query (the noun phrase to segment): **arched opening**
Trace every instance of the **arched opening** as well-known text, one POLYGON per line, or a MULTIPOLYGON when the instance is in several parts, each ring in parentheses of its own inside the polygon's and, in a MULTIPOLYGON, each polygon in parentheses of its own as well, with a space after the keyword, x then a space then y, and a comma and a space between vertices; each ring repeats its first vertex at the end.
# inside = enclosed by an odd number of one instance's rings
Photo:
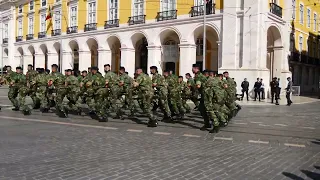
POLYGON ((36 66, 35 61, 35 50, 33 46, 31 44, 28 48, 29 51, 32 57, 32 64, 36 69, 35 64, 36 66))
POLYGON ((62 72, 61 65, 62 67, 61 57, 61 53, 63 52, 60 51, 61 47, 61 44, 59 42, 55 42, 53 46, 56 51, 56 52, 58 56, 58 61, 59 71, 62 72))
POLYGON ((162 68, 162 69, 167 70, 173 71, 173 73, 179 75, 179 60, 180 56, 178 43, 179 45, 180 43, 180 39, 176 32, 172 30, 165 30, 160 33, 160 40, 163 52, 162 56, 162 60, 163 64, 161 64, 162 68))
MULTIPOLYGON (((215 29, 209 26, 206 26, 206 46, 205 65, 205 69, 212 70, 218 72, 219 66, 218 54, 219 54, 218 44, 219 38, 218 34, 215 29)), ((201 65, 202 68, 203 66, 203 53, 204 45, 203 34, 204 30, 202 25, 201 27, 196 28, 194 31, 194 39, 196 46, 196 63, 201 65)))
MULTIPOLYGON (((42 44, 41 46, 40 44, 40 48, 42 52, 44 55, 44 60, 45 64, 44 62, 44 68, 47 69, 48 69, 48 50, 46 45, 42 44)), ((40 61, 42 61, 41 59, 40 61)))
POLYGON ((19 47, 17 50, 19 54, 20 60, 20 65, 19 66, 23 68, 24 60, 23 59, 24 53, 22 47, 19 47))
POLYGON ((87 44, 90 51, 91 57, 91 66, 98 66, 98 44, 96 40, 92 38, 91 38, 87 40, 87 44))
POLYGON ((4 57, 8 57, 8 49, 6 47, 4 50, 4 57))
POLYGON ((147 45, 148 47, 148 42, 146 38, 143 34, 139 33, 135 34, 131 37, 132 43, 135 49, 135 68, 141 68, 145 74, 146 72, 147 74, 148 66, 147 68, 148 60, 148 52, 147 45))
POLYGON ((116 36, 112 36, 108 38, 107 41, 108 44, 112 53, 111 64, 112 71, 117 72, 118 72, 121 64, 121 49, 120 51, 121 45, 120 41, 116 36))
POLYGON ((70 47, 72 51, 73 67, 74 71, 78 71, 79 69, 79 47, 77 42, 73 40, 74 41, 70 41, 69 44, 70 47))
POLYGON ((6 49, 3 49, 3 59, 2 63, 4 63, 0 65, 3 67, 7 65, 9 65, 8 62, 8 48, 4 48, 6 49))
POLYGON ((276 27, 272 26, 268 28, 267 35, 267 50, 266 67, 269 71, 270 79, 272 79, 274 77, 279 77, 281 73, 281 65, 283 49, 280 31, 276 27))

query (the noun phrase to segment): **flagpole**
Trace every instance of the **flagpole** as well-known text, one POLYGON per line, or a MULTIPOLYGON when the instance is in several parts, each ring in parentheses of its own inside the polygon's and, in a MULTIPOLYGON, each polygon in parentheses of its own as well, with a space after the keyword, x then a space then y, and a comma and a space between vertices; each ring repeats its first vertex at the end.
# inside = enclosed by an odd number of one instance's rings
POLYGON ((204 1, 204 8, 203 23, 203 70, 207 69, 206 68, 206 0, 202 0, 204 1))

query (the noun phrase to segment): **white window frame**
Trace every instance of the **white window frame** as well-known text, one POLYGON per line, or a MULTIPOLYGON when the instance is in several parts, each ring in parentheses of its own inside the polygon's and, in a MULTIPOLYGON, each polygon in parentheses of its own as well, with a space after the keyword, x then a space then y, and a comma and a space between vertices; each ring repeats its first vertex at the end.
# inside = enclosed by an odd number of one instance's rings
POLYGON ((48 0, 41 0, 41 6, 41 7, 47 7, 48 1, 48 0), (45 1, 46 2, 45 6, 42 5, 42 3, 45 1))
POLYGON ((299 52, 301 53, 303 50, 303 37, 300 33, 299 38, 299 52))
POLYGON ((114 7, 111 2, 111 0, 108 0, 108 20, 112 20, 119 19, 119 4, 120 0, 113 0, 113 2, 117 1, 117 7, 114 7), (112 13, 110 12, 113 12, 116 11, 116 17, 115 15, 111 15, 115 13, 110 14, 112 13))
POLYGON ((28 19, 28 34, 34 34, 34 21, 35 19, 33 15, 31 16, 29 16, 28 19), (32 19, 32 24, 30 23, 30 19, 32 19))
POLYGON ((98 3, 97 2, 99 1, 95 0, 88 0, 87 3, 87 24, 96 23, 97 23, 97 7, 98 3), (91 3, 95 3, 95 8, 93 10, 95 11, 91 11, 90 6, 91 3), (95 17, 93 18, 91 17, 90 19, 91 14, 92 16, 94 13, 95 17))
POLYGON ((194 6, 200 6, 204 5, 204 0, 194 0, 194 6))
POLYGON ((300 24, 303 24, 304 20, 304 6, 301 2, 299 5, 299 20, 300 24))
POLYGON ((176 10, 177 2, 177 0, 161 0, 160 3, 160 10, 161 12, 168 11, 176 10))
POLYGON ((23 22, 22 18, 18 18, 17 24, 18 22, 17 28, 18 36, 23 36, 23 22))
POLYGON ((307 8, 307 27, 310 28, 311 26, 311 9, 309 8, 307 8))
POLYGON ((314 26, 313 24, 315 33, 317 30, 317 22, 318 24, 317 19, 318 18, 317 13, 314 13, 314 26))
POLYGON ((46 17, 46 13, 41 13, 40 16, 40 25, 39 29, 40 27, 39 32, 46 32, 46 19, 45 21, 46 17))
POLYGON ((19 5, 18 8, 18 13, 21 14, 23 13, 23 5, 19 5), (21 11, 21 12, 20 13, 20 11, 21 11))
POLYGON ((30 0, 29 5, 29 11, 34 11, 35 7, 35 5, 34 0, 30 0), (32 10, 31 8, 32 6, 32 10))
POLYGON ((292 0, 292 19, 295 19, 296 17, 296 0, 292 0))
POLYGON ((61 31, 61 19, 62 21, 61 17, 62 19, 61 9, 56 9, 58 10, 54 10, 54 30, 60 29, 61 31), (57 23, 58 21, 59 23, 60 24, 57 23))
POLYGON ((6 23, 4 23, 4 38, 8 38, 9 33, 8 35, 9 28, 9 25, 6 21, 6 23))
MULTIPOLYGON (((132 0, 132 10, 131 12, 132 16, 141 16, 145 15, 145 10, 146 2, 145 4, 144 0, 132 0), (141 4, 142 3, 143 5, 142 14, 140 14, 141 12, 139 8, 137 11, 137 13, 135 13, 136 11, 135 5, 137 4, 141 4)), ((141 19, 136 19, 139 20, 141 19)))
POLYGON ((69 7, 69 27, 78 26, 78 5, 76 4, 69 7), (75 14, 75 16, 71 13, 74 12, 71 10, 75 8, 76 9, 75 14), (75 17, 75 21, 74 23, 73 18, 74 17, 75 17))

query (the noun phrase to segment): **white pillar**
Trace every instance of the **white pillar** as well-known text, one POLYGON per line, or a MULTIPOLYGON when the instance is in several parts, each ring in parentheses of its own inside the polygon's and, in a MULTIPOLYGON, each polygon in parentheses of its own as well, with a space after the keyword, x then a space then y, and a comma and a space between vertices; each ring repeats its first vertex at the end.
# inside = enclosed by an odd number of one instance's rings
POLYGON ((69 69, 73 69, 74 63, 73 64, 73 59, 72 52, 63 52, 62 57, 62 61, 61 63, 62 65, 61 69, 63 74, 64 70, 69 69))
POLYGON ((23 58, 23 72, 26 73, 28 68, 29 63, 30 64, 33 64, 33 56, 31 55, 25 55, 21 58, 23 58))
MULTIPOLYGON (((283 51, 284 51, 283 47, 277 47, 275 48, 274 49, 273 66, 273 73, 275 77, 281 77, 281 73, 283 69, 282 70, 283 66, 283 51)), ((288 67, 286 70, 289 71, 288 67)))
POLYGON ((14 55, 14 60, 11 66, 14 67, 18 67, 18 66, 22 67, 23 66, 22 57, 21 55, 16 55, 15 57, 14 55))
POLYGON ((51 67, 52 64, 57 64, 58 66, 59 62, 59 54, 57 53, 48 53, 48 59, 47 64, 48 62, 47 67, 50 71, 52 70, 51 67))
POLYGON ((133 77, 135 72, 135 49, 131 48, 121 48, 121 66, 125 67, 126 71, 128 72, 129 76, 133 77))
POLYGON ((89 51, 79 51, 79 69, 80 71, 87 70, 89 66, 90 68, 91 66, 91 52, 89 51))
POLYGON ((151 66, 155 66, 158 67, 158 72, 161 74, 163 70, 162 69, 163 63, 162 65, 161 54, 161 47, 159 46, 149 46, 147 47, 148 49, 148 65, 147 69, 148 67, 148 71, 151 66))
POLYGON ((98 49, 98 67, 101 73, 102 72, 104 71, 104 65, 106 64, 110 64, 112 67, 112 51, 110 50, 102 49, 98 49))
POLYGON ((45 68, 45 55, 43 54, 35 54, 35 68, 45 68))
POLYGON ((181 44, 179 45, 180 49, 180 53, 179 68, 179 75, 183 76, 187 73, 192 73, 192 65, 196 63, 196 45, 194 44, 181 44))

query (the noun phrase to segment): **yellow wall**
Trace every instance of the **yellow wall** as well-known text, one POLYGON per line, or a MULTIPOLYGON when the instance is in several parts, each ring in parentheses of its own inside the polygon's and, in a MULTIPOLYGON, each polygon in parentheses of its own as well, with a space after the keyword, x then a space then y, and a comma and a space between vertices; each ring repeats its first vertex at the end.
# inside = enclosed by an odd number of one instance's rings
POLYGON ((124 24, 128 22, 128 19, 131 15, 131 1, 129 0, 123 0, 118 4, 120 5, 119 12, 119 18, 120 22, 118 23, 123 24, 124 24))
POLYGON ((107 19, 107 15, 108 11, 106 11, 107 9, 107 4, 106 2, 108 1, 104 0, 99 0, 97 4, 97 24, 98 22, 97 26, 100 27, 104 27, 104 23, 107 19))

